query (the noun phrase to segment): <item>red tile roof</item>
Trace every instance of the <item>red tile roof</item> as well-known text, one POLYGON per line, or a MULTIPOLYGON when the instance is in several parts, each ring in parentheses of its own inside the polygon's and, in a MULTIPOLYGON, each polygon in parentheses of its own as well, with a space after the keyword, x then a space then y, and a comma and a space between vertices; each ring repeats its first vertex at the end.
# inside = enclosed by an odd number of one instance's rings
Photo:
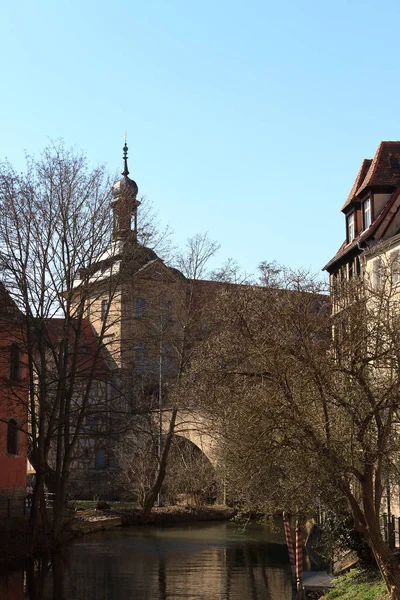
POLYGON ((344 241, 335 255, 323 268, 322 270, 329 270, 329 267, 333 265, 350 251, 361 243, 375 238, 375 232, 388 215, 388 222, 390 222, 392 215, 390 213, 391 209, 400 195, 400 187, 398 187, 375 220, 374 221, 369 228, 363 231, 350 243, 344 241))
POLYGON ((343 211, 363 190, 370 186, 387 186, 395 188, 400 185, 400 141, 382 141, 379 146, 373 159, 365 159, 362 164, 358 174, 347 199, 341 210, 343 211))
MULTIPOLYGON (((76 373, 78 377, 87 377, 91 375, 96 379, 103 379, 109 377, 111 372, 104 354, 105 350, 103 347, 99 349, 99 340, 94 331, 88 319, 83 319, 79 327, 78 321, 72 320, 70 321, 69 336, 71 352, 71 357, 75 350, 76 338, 79 328, 79 339, 77 356, 76 373)), ((54 318, 46 320, 46 327, 50 344, 55 347, 57 343, 65 334, 65 320, 62 318, 54 318)))
POLYGON ((341 209, 342 211, 352 202, 355 197, 358 190, 362 184, 369 169, 372 163, 372 159, 364 159, 360 169, 347 199, 341 209))

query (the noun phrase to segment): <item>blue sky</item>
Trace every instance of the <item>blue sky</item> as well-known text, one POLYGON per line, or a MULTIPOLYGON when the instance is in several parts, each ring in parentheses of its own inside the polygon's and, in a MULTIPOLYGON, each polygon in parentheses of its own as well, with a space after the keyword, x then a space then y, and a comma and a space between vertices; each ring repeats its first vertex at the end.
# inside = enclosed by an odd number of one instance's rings
POLYGON ((1 89, 0 98, 0 158, 7 157, 18 168, 23 168, 24 152, 39 153, 51 138, 60 138, 86 152, 92 164, 105 162, 112 174, 122 169, 123 132, 128 131, 129 167, 142 195, 146 195, 158 210, 161 221, 172 226, 177 245, 195 233, 206 231, 222 245, 216 264, 232 256, 251 274, 261 260, 275 260, 292 267, 303 267, 318 271, 333 255, 344 239, 344 218, 340 212, 363 158, 373 157, 380 140, 399 140, 400 54, 398 50, 399 3, 351 0, 322 1, 216 0, 122 1, 65 0, 61 3, 39 0, 35 3, 22 0, 18 3, 2 2, 0 8, 1 89))

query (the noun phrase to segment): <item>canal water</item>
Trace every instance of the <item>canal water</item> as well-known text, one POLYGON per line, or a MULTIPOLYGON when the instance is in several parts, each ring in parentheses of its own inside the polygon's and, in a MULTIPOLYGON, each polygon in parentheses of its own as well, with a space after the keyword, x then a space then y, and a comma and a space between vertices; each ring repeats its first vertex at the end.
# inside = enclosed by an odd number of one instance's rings
POLYGON ((134 527, 93 534, 72 542, 51 561, 44 561, 29 565, 24 573, 16 571, 0 577, 0 600, 225 600, 291 600, 292 592, 288 559, 281 528, 273 529, 267 526, 251 523, 243 533, 231 522, 214 522, 179 525, 134 527))

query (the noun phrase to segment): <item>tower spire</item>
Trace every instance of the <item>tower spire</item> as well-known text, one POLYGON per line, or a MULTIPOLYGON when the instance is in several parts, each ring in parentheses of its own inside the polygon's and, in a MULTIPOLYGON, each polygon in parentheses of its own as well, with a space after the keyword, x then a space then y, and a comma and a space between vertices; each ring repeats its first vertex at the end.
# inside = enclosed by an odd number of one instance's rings
POLYGON ((123 149, 124 170, 122 172, 122 178, 114 184, 112 189, 113 199, 111 206, 113 213, 113 240, 119 240, 131 238, 137 243, 137 210, 141 201, 137 200, 138 188, 137 183, 128 177, 129 171, 127 162, 128 156, 127 135, 125 134, 125 143, 123 149))
POLYGON ((128 157, 127 153, 128 153, 127 139, 127 135, 126 132, 124 136, 125 140, 125 141, 123 149, 123 153, 124 169, 122 173, 122 175, 126 177, 129 175, 129 171, 127 161, 128 157))

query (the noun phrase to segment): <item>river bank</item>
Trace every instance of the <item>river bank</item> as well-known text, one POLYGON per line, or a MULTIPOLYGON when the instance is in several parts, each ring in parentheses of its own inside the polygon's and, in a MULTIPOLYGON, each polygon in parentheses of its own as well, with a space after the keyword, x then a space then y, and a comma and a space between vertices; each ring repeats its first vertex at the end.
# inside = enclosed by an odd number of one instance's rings
MULTIPOLYGON (((235 513, 234 509, 225 506, 217 505, 198 507, 174 506, 154 508, 147 519, 143 519, 140 508, 121 508, 117 503, 113 503, 110 508, 101 510, 96 508, 85 510, 77 511, 74 517, 68 524, 62 542, 67 543, 69 539, 103 530, 140 525, 165 525, 175 523, 182 523, 208 521, 219 521, 231 519, 235 513)), ((48 543, 45 538, 39 540, 39 544, 32 549, 31 535, 28 521, 25 517, 0 520, 0 566, 5 566, 16 563, 30 557, 35 553, 49 551, 48 543)))
POLYGON ((355 568, 335 580, 334 587, 322 600, 389 600, 389 596, 384 582, 378 570, 362 570, 355 568))
POLYGON ((77 515, 69 525, 69 532, 74 536, 81 535, 97 531, 121 526, 126 527, 138 525, 156 524, 161 525, 165 524, 210 521, 227 520, 232 518, 235 513, 235 509, 220 505, 209 505, 200 507, 172 506, 154 508, 147 519, 143 519, 140 508, 121 509, 115 506, 111 506, 108 510, 100 510, 96 509, 79 513, 77 515))

